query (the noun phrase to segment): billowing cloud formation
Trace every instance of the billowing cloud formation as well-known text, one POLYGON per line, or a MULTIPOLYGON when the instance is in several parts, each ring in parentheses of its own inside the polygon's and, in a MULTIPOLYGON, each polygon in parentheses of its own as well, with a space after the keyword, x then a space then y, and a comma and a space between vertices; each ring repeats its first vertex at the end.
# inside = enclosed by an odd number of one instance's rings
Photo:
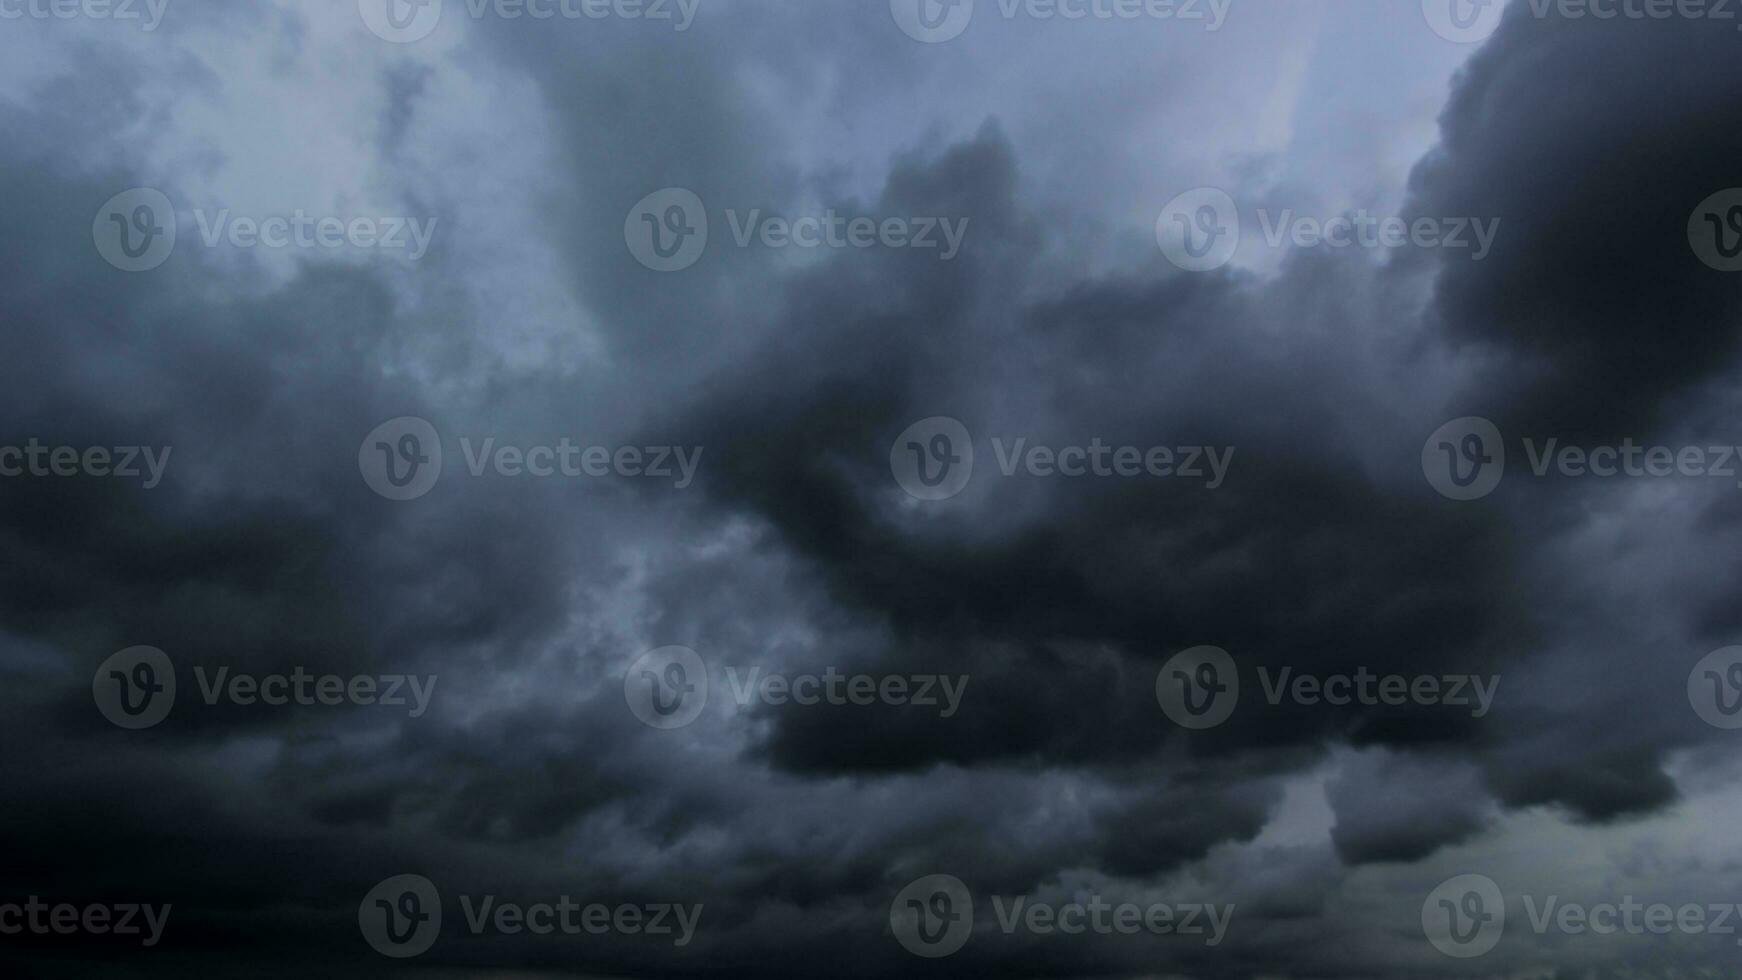
MULTIPOLYGON (((1720 481, 1534 479, 1516 440, 1724 446, 1734 397, 1737 286, 1688 249, 1688 216, 1735 178, 1736 33, 1720 21, 1572 21, 1517 5, 1449 84, 1431 74, 1449 48, 1409 14, 1419 58, 1390 52, 1363 95, 1329 94, 1345 46, 1392 44, 1389 12, 1236 10, 1220 34, 1182 24, 1041 21, 983 11, 959 41, 926 46, 900 33, 883 6, 705 2, 690 29, 622 18, 538 24, 449 9, 428 38, 399 46, 370 35, 348 6, 182 4, 149 36, 92 23, 20 22, 4 40, 19 87, 0 106, 10 234, 0 237, 0 446, 171 447, 163 479, 1 478, 1 813, 9 900, 170 903, 174 913, 157 947, 89 935, 0 936, 0 953, 29 975, 376 975, 389 966, 359 932, 358 905, 384 879, 415 872, 439 889, 445 923, 417 964, 434 975, 1427 977, 1469 975, 1421 936, 1421 903, 1442 879, 1485 872, 1515 894, 1705 903, 1725 898, 1723 735, 1689 709, 1688 670, 1733 637, 1739 508, 1720 481), (1154 216, 1173 194, 1207 182, 1274 211, 1371 207, 1501 222, 1492 255, 1259 247, 1250 216, 1240 262, 1203 274, 1171 267, 1153 244, 1154 216), (1088 899, 1234 906, 1225 939, 1002 929, 1009 900, 1055 905, 1088 899), (702 907, 694 939, 471 929, 479 898, 702 907), (289 213, 427 221, 430 251, 207 245, 213 220, 289 213), (739 231, 752 213, 965 221, 959 255, 915 248, 780 249, 739 231), (1422 480, 1422 441, 1465 414, 1494 419, 1513 454, 1501 491, 1479 502, 1448 501, 1422 480), (92 249, 92 216, 119 190, 158 187, 175 203, 178 246, 159 269, 128 275, 92 249), (947 960, 915 958, 889 927, 890 902, 910 881, 953 874, 977 897, 973 939, 947 960), (128 732, 93 707, 92 676, 116 650, 160 647, 177 672, 176 708, 160 725, 128 732), (625 248, 625 214, 664 186, 692 190, 708 210, 708 248, 688 270, 656 273, 625 248), (919 502, 891 475, 890 448, 917 421, 959 419, 976 447, 973 479, 951 500, 919 502), (389 501, 358 473, 364 435, 400 416, 428 420, 446 460, 427 496, 389 501), (582 446, 700 448, 694 481, 512 476, 561 439, 582 446), (1191 731, 1157 704, 1170 657, 1205 644, 1229 651, 1242 686, 1228 722, 1191 731), (1022 446, 1203 449, 1198 478, 1059 478, 1024 469, 1022 446), (209 691, 218 672, 426 684, 427 705, 266 703, 209 691), (641 654, 690 647, 708 670, 708 705, 685 727, 645 725, 630 705, 641 654), (933 678, 950 702, 816 703, 754 693, 765 677, 933 678), (1435 698, 1378 697, 1387 678, 1434 681, 1435 698), (1183 131, 1182 105, 1219 107, 1194 140, 1154 137, 1183 131), (1438 138, 1392 160, 1436 111, 1438 138), (479 454, 486 441, 524 454, 506 468, 479 454), (1003 67, 1042 59, 1047 80, 1003 67)), ((1516 924, 1482 965, 1497 975, 1666 976, 1730 962, 1724 940, 1684 933, 1613 948, 1535 933, 1516 924)))

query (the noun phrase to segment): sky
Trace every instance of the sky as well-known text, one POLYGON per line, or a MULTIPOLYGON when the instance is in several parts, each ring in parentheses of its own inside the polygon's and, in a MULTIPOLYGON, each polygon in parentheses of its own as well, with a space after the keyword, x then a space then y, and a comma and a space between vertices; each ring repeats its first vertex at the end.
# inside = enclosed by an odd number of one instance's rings
POLYGON ((1016 977, 1184 980, 1687 980, 1734 976, 1742 953, 1742 762, 1742 426, 1742 17, 1717 0, 0 0, 0 961, 23 977, 1016 977))

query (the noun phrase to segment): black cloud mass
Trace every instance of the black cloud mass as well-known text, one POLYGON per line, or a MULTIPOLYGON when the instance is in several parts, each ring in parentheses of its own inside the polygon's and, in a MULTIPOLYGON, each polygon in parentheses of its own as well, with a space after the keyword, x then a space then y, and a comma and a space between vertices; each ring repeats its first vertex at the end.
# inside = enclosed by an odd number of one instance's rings
POLYGON ((1275 0, 524 0, 0 0, 0 554, 0 972, 19 977, 452 977, 1663 978, 1739 973, 1742 637, 1742 20, 1716 1, 1275 0))

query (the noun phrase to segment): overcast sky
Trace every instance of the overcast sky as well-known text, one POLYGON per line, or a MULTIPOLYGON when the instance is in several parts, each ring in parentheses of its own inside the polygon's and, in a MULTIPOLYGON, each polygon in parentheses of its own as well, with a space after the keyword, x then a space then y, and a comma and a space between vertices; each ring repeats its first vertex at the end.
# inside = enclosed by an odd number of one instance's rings
POLYGON ((1519 0, 1118 0, 977 0, 423 0, 0 0, 0 960, 21 976, 910 977, 1631 980, 1734 976, 1742 953, 1742 763, 1742 423, 1742 18, 1720 3, 1614 18, 1519 0), (1023 906, 1168 909, 1176 928, 1059 930, 1008 912, 1023 906), (611 911, 611 927, 534 933, 493 911, 570 901, 611 911), (1669 906, 1679 924, 1598 933, 1578 915, 1626 903, 1669 906), (161 909, 158 935, 122 935, 110 913, 132 903, 161 909), (1224 934, 1193 933, 1177 921, 1198 905, 1228 910, 1224 934), (79 909, 75 928, 34 925, 33 903, 79 909), (395 924, 440 909, 407 940, 395 924))

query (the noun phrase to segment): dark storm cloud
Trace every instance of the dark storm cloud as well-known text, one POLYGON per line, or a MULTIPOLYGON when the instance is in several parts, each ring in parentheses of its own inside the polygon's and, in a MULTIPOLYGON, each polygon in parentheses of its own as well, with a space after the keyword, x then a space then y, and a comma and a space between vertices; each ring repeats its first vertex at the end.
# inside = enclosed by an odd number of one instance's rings
MULTIPOLYGON (((293 959, 333 976, 383 972, 356 932, 356 901, 380 879, 416 869, 455 893, 705 902, 708 928, 693 947, 452 937, 419 962, 465 972, 508 967, 572 975, 1411 976, 1334 895, 1352 873, 1410 866, 1482 837, 1501 809, 1555 808, 1592 823, 1659 812, 1678 797, 1666 754, 1695 740, 1664 684, 1625 727, 1644 656, 1591 645, 1603 667, 1571 703, 1501 705, 1488 721, 1445 712, 1264 704, 1255 671, 1514 672, 1605 631, 1574 560, 1546 569, 1542 550, 1583 529, 1557 488, 1492 507, 1452 507, 1423 488, 1414 455, 1436 405, 1396 403, 1393 386, 1446 348, 1506 354, 1456 399, 1560 433, 1613 432, 1662 423, 1668 397, 1733 370, 1736 289, 1691 259, 1682 215, 1735 177, 1736 37, 1691 24, 1569 24, 1514 15, 1453 89, 1440 145, 1416 172, 1412 211, 1505 218, 1487 262, 1373 269, 1350 257, 1295 256, 1273 278, 1138 268, 1079 274, 1057 217, 1034 204, 1019 145, 999 121, 893 152, 874 192, 782 159, 782 126, 741 75, 750 64, 794 90, 826 81, 824 49, 861 73, 923 67, 920 48, 810 4, 731 12, 678 38, 615 26, 589 36, 474 24, 463 55, 524 75, 540 91, 565 179, 543 188, 545 225, 523 232, 556 248, 601 345, 597 364, 511 369, 491 342, 500 317, 455 286, 472 271, 450 250, 432 252, 413 303, 384 269, 311 261, 281 284, 187 248, 150 277, 116 274, 90 251, 90 215, 113 191, 166 176, 65 161, 119 159, 112 135, 135 108, 105 100, 142 67, 105 59, 58 91, 65 112, 3 109, 10 234, 0 237, 1 440, 174 445, 174 479, 150 492, 118 482, 0 482, 3 727, 0 821, 12 891, 175 901, 177 937, 140 975, 293 959), (907 956, 886 932, 889 898, 911 879, 944 869, 984 895, 1177 887, 1194 875, 1246 917, 1226 950, 987 936, 938 965, 907 956), (694 495, 453 480, 413 507, 387 504, 357 479, 356 444, 377 422, 426 415, 445 433, 588 431, 708 447, 694 495), (881 249, 789 266, 755 250, 718 247, 683 277, 643 270, 622 247, 622 216, 641 195, 668 184, 692 187, 715 209, 832 204, 845 212, 970 218, 960 257, 881 249), (138 737, 106 726, 90 708, 91 669, 134 642, 170 650, 191 693, 193 666, 440 674, 442 707, 419 721, 371 712, 191 710, 138 737), (960 714, 724 707, 677 734, 643 727, 624 709, 621 671, 650 635, 698 647, 711 663, 970 676, 960 714), (991 437, 1046 443, 1235 446, 1225 485, 1088 483, 999 475, 991 437), (888 448, 906 425, 933 414, 961 418, 979 442, 976 486, 948 508, 915 511, 889 476, 888 448), (1179 732, 1156 707, 1155 672, 1171 653, 1206 642, 1232 651, 1249 691, 1235 720, 1210 733, 1179 732), (1265 841, 1291 785, 1346 755, 1327 790, 1332 852, 1265 841), (1427 317, 1397 298, 1424 271, 1436 284, 1427 317), (1359 339, 1377 321, 1394 331, 1386 344, 1359 339)), ((399 65, 379 77, 388 150, 446 112, 434 70, 399 65)), ((1713 594, 1688 632, 1717 635, 1729 619, 1713 594)), ((222 90, 222 79, 183 63, 190 87, 222 90)), ((72 975, 83 965, 40 959, 30 969, 72 975)))
POLYGON ((1445 261, 1439 270, 1435 312, 1448 341, 1490 345, 1511 353, 1507 383, 1470 396, 1470 403, 1500 400, 1495 421, 1591 439, 1646 434, 1661 422, 1662 399, 1721 372, 1734 362, 1742 297, 1733 278, 1704 266, 1688 247, 1688 219, 1707 196, 1736 184, 1742 138, 1730 123, 1742 110, 1742 70, 1733 23, 1708 19, 1606 21, 1530 16, 1530 4, 1513 4, 1502 31, 1468 64, 1443 113, 1441 145, 1419 166, 1413 181, 1417 214, 1503 215, 1504 229, 1489 260, 1479 263, 1445 261))

